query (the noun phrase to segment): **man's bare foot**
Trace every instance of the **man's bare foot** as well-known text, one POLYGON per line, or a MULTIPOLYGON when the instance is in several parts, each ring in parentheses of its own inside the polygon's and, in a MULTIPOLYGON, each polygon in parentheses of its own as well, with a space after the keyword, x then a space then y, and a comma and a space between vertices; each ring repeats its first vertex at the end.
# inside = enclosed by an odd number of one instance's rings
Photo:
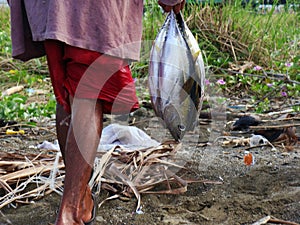
POLYGON ((75 207, 71 202, 75 202, 70 199, 69 198, 67 202, 62 202, 60 207, 59 214, 56 221, 55 225, 84 225, 87 221, 88 223, 92 219, 94 206, 94 201, 92 197, 91 191, 89 187, 87 187, 84 194, 82 200, 81 198, 80 203, 79 207, 75 207))
POLYGON ((83 215, 82 220, 85 222, 89 222, 91 219, 93 215, 94 201, 92 197, 92 195, 91 191, 89 187, 87 187, 83 201, 81 209, 83 210, 82 215, 83 215))

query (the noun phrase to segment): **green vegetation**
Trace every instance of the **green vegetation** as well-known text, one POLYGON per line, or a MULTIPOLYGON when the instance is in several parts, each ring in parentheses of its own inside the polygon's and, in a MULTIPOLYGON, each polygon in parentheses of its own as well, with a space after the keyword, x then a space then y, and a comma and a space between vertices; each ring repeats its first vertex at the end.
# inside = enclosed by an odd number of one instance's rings
POLYGON ((52 94, 50 81, 47 70, 46 62, 45 58, 35 59, 25 63, 11 59, 11 43, 10 34, 9 11, 7 7, 2 7, 0 10, 0 68, 0 119, 11 120, 24 121, 28 122, 33 119, 38 119, 44 117, 50 117, 54 115, 56 102, 53 94, 52 94), (25 87, 19 92, 7 96, 3 94, 7 89, 21 85, 25 87))
MULTIPOLYGON (((251 98, 251 103, 256 105, 255 111, 259 113, 265 112, 273 109, 274 102, 295 99, 299 99, 300 93, 300 30, 299 32, 300 18, 299 9, 300 5, 296 5, 295 1, 291 1, 284 8, 278 9, 275 3, 272 8, 264 10, 257 8, 253 8, 251 4, 242 6, 242 0, 236 0, 234 1, 225 1, 229 4, 215 4, 215 1, 202 1, 202 4, 193 3, 187 4, 184 13, 184 17, 190 29, 198 41, 208 68, 208 92, 229 97, 233 96, 240 98, 251 98), (221 77, 225 83, 220 85, 218 82, 221 77), (294 2, 294 7, 290 8, 288 7, 294 2)), ((149 23, 149 18, 145 17, 145 25, 150 24, 153 26, 146 26, 144 36, 148 38, 154 38, 164 20, 165 19, 155 15, 157 11, 153 11, 153 5, 150 4, 150 16, 151 23, 149 23), (154 28, 157 32, 152 32, 154 28)), ((300 107, 293 106, 295 111, 300 107)))
POLYGON ((47 95, 48 101, 46 101, 42 104, 40 99, 39 102, 29 102, 29 97, 24 94, 20 94, 16 93, 18 94, 13 94, 9 96, 5 96, 0 103, 0 115, 7 120, 22 120, 29 121, 29 120, 38 118, 43 117, 50 117, 53 115, 56 105, 55 99, 52 96, 48 97, 47 95))
MULTIPOLYGON (((228 97, 250 98, 253 104, 257 106, 254 111, 261 113, 272 110, 272 104, 276 101, 283 101, 287 99, 299 99, 300 89, 300 34, 299 27, 300 19, 299 6, 292 9, 286 7, 279 13, 275 7, 265 11, 252 8, 250 4, 242 7, 242 0, 236 0, 226 4, 219 5, 209 4, 187 4, 183 13, 189 27, 198 41, 208 69, 207 85, 218 89, 213 92, 228 97), (217 83, 222 79, 223 83, 217 83)), ((18 85, 23 85, 25 89, 15 94, 2 97, 0 105, 0 119, 28 120, 33 117, 54 115, 55 105, 55 100, 51 90, 50 81, 48 76, 45 58, 36 59, 25 63, 11 59, 11 47, 9 17, 9 8, 0 8, 0 89, 2 93, 9 88, 18 85), (32 90, 42 90, 47 90, 46 94, 32 94, 32 90)), ((149 54, 152 42, 164 21, 165 16, 155 0, 146 0, 143 22, 144 26, 141 60, 132 65, 133 76, 138 78, 147 76, 149 54)), ((291 105, 294 110, 299 111, 299 105, 291 105)))

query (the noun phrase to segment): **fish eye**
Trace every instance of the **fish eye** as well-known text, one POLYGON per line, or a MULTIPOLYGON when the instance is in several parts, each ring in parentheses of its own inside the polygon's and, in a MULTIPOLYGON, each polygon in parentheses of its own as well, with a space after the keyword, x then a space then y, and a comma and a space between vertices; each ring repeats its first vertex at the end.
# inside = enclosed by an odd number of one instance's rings
POLYGON ((186 129, 184 125, 180 124, 179 126, 178 124, 178 128, 180 131, 184 131, 186 129))

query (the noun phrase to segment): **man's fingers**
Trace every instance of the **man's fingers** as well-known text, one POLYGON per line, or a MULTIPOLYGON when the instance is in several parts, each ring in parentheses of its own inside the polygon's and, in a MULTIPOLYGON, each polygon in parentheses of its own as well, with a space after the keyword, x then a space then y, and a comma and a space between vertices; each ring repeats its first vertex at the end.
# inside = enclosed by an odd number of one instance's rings
POLYGON ((163 8, 165 12, 170 12, 172 10, 172 6, 164 6, 163 8))
POLYGON ((185 0, 184 0, 180 3, 179 3, 173 7, 173 9, 175 13, 176 14, 177 14, 183 9, 185 4, 185 0))
POLYGON ((186 1, 184 0, 181 2, 181 10, 184 8, 185 4, 186 1))
POLYGON ((172 6, 166 5, 164 4, 160 1, 158 1, 158 4, 162 7, 165 12, 170 12, 173 8, 173 10, 175 13, 176 14, 177 14, 183 9, 185 4, 185 0, 181 1, 183 2, 176 4, 178 5, 172 6))
POLYGON ((173 9, 175 14, 178 14, 182 8, 181 7, 181 3, 180 3, 176 5, 175 5, 173 9))
MULTIPOLYGON (((184 8, 185 4, 185 0, 183 0, 179 5, 179 9, 178 14, 179 12, 180 11, 184 8)), ((176 8, 176 10, 177 10, 177 9, 176 8)), ((176 12, 175 11, 175 13, 176 13, 176 12)))
POLYGON ((172 6, 169 6, 164 4, 160 1, 158 1, 158 4, 162 7, 165 12, 170 12, 172 10, 172 6))

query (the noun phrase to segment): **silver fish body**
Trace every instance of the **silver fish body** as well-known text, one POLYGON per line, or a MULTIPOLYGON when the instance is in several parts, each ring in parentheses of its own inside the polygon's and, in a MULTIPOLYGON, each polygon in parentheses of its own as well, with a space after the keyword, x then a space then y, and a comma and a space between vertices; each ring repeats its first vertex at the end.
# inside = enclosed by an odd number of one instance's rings
POLYGON ((181 140, 186 132, 194 129, 198 121, 198 112, 201 107, 204 85, 204 65, 198 44, 182 19, 181 14, 177 15, 178 19, 172 11, 168 16, 163 26, 157 36, 155 41, 152 45, 149 69, 149 87, 152 104, 157 116, 161 118, 175 140, 181 140))

